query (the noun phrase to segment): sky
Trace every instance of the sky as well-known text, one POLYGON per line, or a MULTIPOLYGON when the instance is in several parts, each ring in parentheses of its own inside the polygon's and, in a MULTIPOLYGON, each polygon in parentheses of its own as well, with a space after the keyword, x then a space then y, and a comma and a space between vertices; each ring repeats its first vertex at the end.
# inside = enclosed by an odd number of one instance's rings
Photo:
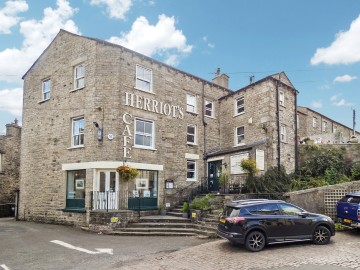
POLYGON ((298 105, 307 107, 349 127, 353 128, 353 110, 356 111, 356 131, 360 129, 360 0, 225 0, 221 1, 209 0, 21 0, 5 1, 0 0, 0 134, 5 134, 5 125, 18 119, 21 126, 22 112, 22 77, 61 29, 84 36, 101 39, 121 45, 209 81, 215 77, 217 67, 229 77, 229 88, 235 91, 249 84, 250 75, 256 81, 273 74, 284 71, 299 92, 298 105))

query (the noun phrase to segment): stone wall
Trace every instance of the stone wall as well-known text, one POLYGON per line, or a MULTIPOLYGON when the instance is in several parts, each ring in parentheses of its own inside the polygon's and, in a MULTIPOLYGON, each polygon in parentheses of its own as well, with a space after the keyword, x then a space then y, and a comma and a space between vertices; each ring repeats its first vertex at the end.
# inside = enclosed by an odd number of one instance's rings
POLYGON ((17 123, 17 119, 14 123, 6 125, 6 135, 0 136, 0 163, 0 204, 11 203, 15 203, 15 194, 19 187, 20 156, 21 128, 17 123))
POLYGON ((287 201, 294 204, 299 206, 310 212, 325 214, 331 216, 334 220, 336 217, 336 202, 342 198, 346 193, 355 192, 355 191, 360 192, 360 180, 351 182, 340 184, 315 188, 304 190, 286 193, 287 201))

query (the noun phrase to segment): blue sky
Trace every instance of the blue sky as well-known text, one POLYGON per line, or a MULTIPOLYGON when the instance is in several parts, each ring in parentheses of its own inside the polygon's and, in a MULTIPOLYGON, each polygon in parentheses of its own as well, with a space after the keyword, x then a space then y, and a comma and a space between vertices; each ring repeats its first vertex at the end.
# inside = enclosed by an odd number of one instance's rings
MULTIPOLYGON (((230 77, 230 90, 237 90, 248 84, 250 76, 255 76, 255 81, 284 70, 299 92, 298 104, 312 109, 352 128, 352 108, 360 115, 360 0, 272 0, 226 0, 222 1, 206 0, 51 0, 44 1, 34 0, 0 1, 0 133, 5 133, 5 124, 12 122, 16 117, 21 123, 22 101, 22 76, 56 35, 61 28, 77 34, 101 39, 117 43, 204 79, 211 81, 218 67, 230 77)), ((360 130, 359 116, 358 115, 356 129, 360 130)))

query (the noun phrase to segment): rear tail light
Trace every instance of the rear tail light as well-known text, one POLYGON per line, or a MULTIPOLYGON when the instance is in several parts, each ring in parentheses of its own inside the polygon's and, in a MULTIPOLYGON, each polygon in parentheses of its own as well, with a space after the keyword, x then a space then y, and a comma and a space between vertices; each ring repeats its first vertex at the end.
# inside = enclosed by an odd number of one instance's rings
POLYGON ((357 214, 358 221, 360 221, 360 209, 358 209, 357 214))
POLYGON ((229 217, 231 218, 226 218, 226 220, 230 223, 237 223, 241 221, 243 221, 246 219, 243 217, 229 217))

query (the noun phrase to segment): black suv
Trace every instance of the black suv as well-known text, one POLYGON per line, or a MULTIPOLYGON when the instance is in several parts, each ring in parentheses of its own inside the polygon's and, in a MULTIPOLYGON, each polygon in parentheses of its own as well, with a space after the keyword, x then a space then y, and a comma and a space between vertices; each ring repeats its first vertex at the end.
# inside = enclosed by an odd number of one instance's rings
POLYGON ((244 244, 247 249, 251 251, 259 251, 263 249, 266 244, 271 244, 287 242, 308 241, 313 241, 315 244, 322 245, 329 243, 331 236, 335 236, 335 225, 331 218, 327 216, 318 214, 310 213, 296 206, 281 200, 256 200, 244 200, 234 201, 225 205, 224 212, 219 218, 217 234, 235 244, 244 244))

